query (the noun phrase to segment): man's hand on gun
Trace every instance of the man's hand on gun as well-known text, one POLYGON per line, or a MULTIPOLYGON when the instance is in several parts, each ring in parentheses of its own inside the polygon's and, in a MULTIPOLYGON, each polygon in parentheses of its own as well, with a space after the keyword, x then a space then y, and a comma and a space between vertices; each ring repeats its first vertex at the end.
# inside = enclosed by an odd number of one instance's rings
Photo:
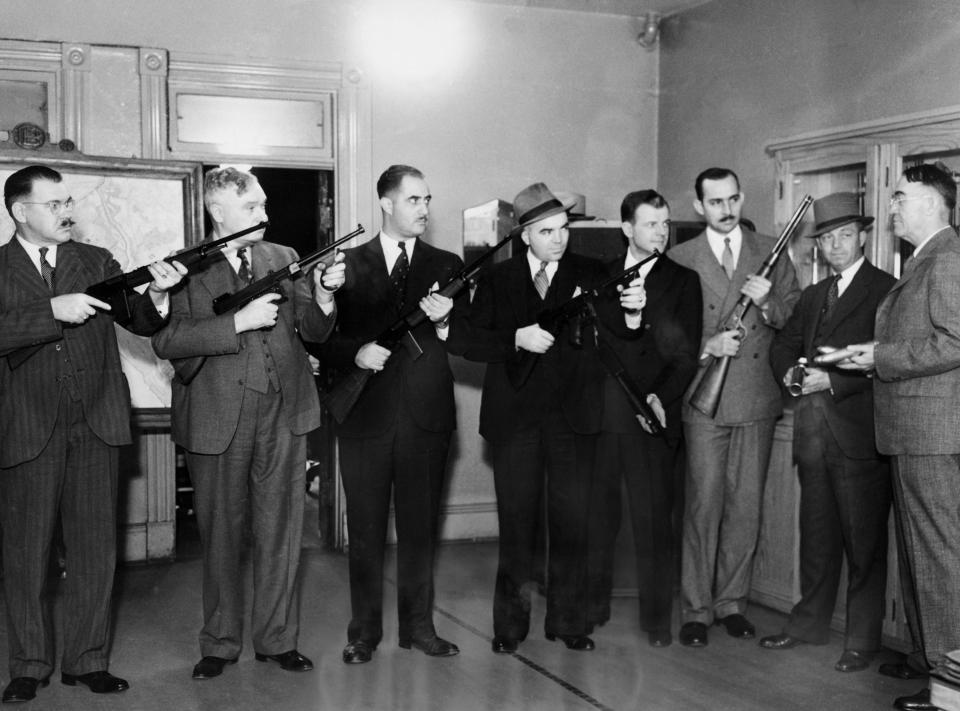
POLYGON ((735 357, 738 353, 741 346, 741 334, 739 330, 735 329, 729 329, 718 333, 711 337, 706 343, 704 349, 704 354, 719 358, 726 356, 735 357))
MULTIPOLYGON (((659 399, 653 392, 646 396, 646 401, 650 406, 657 418, 661 427, 666 429, 666 416, 665 411, 659 399)), ((636 416, 643 430, 649 434, 656 434, 642 416, 638 414, 636 416)))
POLYGON ((637 277, 631 281, 629 285, 621 290, 620 295, 620 304, 623 309, 629 313, 638 313, 645 307, 646 301, 646 293, 644 287, 644 279, 637 277))
POLYGON ((154 294, 163 294, 181 281, 188 271, 180 262, 175 260, 171 263, 161 260, 148 264, 148 269, 153 279, 147 289, 154 294))
POLYGON ((533 353, 542 354, 548 351, 553 344, 555 339, 552 334, 539 326, 540 325, 535 323, 518 329, 515 334, 515 347, 519 349, 525 350, 533 353))
POLYGON ((354 362, 358 368, 378 372, 382 371, 391 354, 390 350, 374 342, 371 342, 361 346, 356 355, 354 362))
POLYGON ((442 295, 436 291, 439 285, 435 284, 433 289, 424 297, 419 301, 419 306, 424 312, 432 323, 437 324, 444 323, 447 319, 453 307, 453 299, 442 295))
POLYGON ((334 299, 334 292, 345 283, 345 255, 341 252, 337 252, 331 265, 325 268, 318 268, 313 271, 316 301, 320 305, 331 303, 334 299))
POLYGON ((741 289, 740 293, 751 298, 754 304, 758 307, 763 307, 767 300, 772 286, 772 281, 758 275, 750 274, 741 289))
POLYGON ((234 314, 235 332, 240 333, 273 327, 276 323, 279 307, 276 302, 282 298, 280 293, 270 292, 253 300, 234 314))

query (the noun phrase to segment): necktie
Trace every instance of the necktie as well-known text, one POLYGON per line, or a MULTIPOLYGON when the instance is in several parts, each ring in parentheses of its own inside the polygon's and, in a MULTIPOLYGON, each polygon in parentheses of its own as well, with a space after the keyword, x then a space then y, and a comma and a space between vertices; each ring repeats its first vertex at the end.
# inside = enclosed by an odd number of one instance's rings
POLYGON ((828 289, 823 309, 822 321, 827 321, 835 307, 839 298, 839 290, 838 285, 840 278, 840 274, 834 276, 828 289))
POLYGON ((42 277, 46 283, 51 292, 54 290, 54 269, 51 264, 47 261, 46 256, 49 248, 45 247, 39 248, 40 260, 40 269, 42 277))
POLYGON ((405 301, 406 291, 406 283, 409 266, 409 261, 405 247, 405 243, 399 243, 400 249, 400 253, 394 265, 390 274, 390 279, 392 283, 397 304, 402 307, 405 301))
POLYGON ((247 284, 250 284, 252 280, 252 275, 246 253, 246 248, 240 248, 236 253, 240 261, 240 266, 238 271, 238 275, 243 282, 247 284))
POLYGON ((724 240, 724 249, 722 253, 722 266, 728 278, 732 280, 735 269, 733 254, 730 244, 730 238, 726 237, 724 240))
POLYGON ((545 298, 549 287, 549 280, 546 273, 546 269, 548 262, 542 261, 539 268, 534 277, 534 285, 542 301, 545 298))

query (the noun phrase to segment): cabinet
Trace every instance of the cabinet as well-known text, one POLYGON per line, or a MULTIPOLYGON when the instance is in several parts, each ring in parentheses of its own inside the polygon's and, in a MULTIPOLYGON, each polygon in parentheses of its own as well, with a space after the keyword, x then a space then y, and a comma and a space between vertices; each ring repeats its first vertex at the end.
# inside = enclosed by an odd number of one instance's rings
MULTIPOLYGON (((865 254, 877 266, 897 276, 912 247, 894 236, 890 227, 889 198, 903 169, 915 163, 941 161, 960 179, 960 106, 805 134, 771 143, 766 149, 775 161, 775 220, 780 228, 787 222, 804 193, 819 198, 836 191, 858 192, 865 214, 876 218, 873 227, 868 233, 865 254)), ((792 413, 788 411, 777 425, 762 513, 761 533, 754 568, 752 597, 757 601, 787 613, 799 597, 798 510, 799 487, 791 455, 792 413)), ((890 647, 906 649, 910 642, 901 604, 892 519, 889 530, 888 572, 883 639, 890 647)), ((790 246, 789 252, 804 288, 827 274, 813 243, 801 234, 790 246)), ((835 629, 843 630, 845 590, 841 590, 833 621, 835 629)), ((813 217, 811 210, 805 219, 812 229, 813 217)))

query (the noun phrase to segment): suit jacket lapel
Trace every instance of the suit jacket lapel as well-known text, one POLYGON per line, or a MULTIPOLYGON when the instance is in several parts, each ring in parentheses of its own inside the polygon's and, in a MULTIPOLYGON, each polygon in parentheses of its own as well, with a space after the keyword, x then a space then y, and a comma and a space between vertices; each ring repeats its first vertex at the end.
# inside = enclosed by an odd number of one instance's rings
POLYGON ((75 250, 72 242, 66 242, 58 247, 56 267, 54 273, 55 294, 64 294, 81 292, 91 283, 83 281, 84 271, 83 265, 75 250))
POLYGON ((22 290, 25 301, 37 298, 50 298, 51 294, 39 271, 30 258, 26 251, 14 236, 3 249, 8 250, 9 268, 7 277, 18 287, 18 291, 22 290))
MULTIPOLYGON (((729 291, 730 281, 710 247, 705 230, 696 238, 697 252, 695 259, 695 269, 700 276, 702 287, 710 289, 721 298, 725 298, 729 291)), ((741 265, 743 261, 743 252, 741 248, 741 265)))

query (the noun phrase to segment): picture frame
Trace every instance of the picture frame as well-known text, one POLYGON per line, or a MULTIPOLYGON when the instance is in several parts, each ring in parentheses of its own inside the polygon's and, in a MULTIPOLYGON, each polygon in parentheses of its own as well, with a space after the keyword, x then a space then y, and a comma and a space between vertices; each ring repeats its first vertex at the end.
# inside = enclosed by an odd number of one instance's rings
MULTIPOLYGON (((167 256, 172 252, 198 243, 203 239, 202 165, 194 162, 123 159, 41 151, 0 151, 0 183, 4 183, 9 175, 29 165, 44 165, 61 173, 74 199, 74 239, 109 249, 125 273, 167 256)), ((121 361, 130 386, 132 403, 135 409, 170 408, 172 367, 154 354, 148 338, 138 337, 117 326, 121 361)), ((15 228, 11 217, 4 209, 0 214, 0 245, 13 238, 15 228)))

